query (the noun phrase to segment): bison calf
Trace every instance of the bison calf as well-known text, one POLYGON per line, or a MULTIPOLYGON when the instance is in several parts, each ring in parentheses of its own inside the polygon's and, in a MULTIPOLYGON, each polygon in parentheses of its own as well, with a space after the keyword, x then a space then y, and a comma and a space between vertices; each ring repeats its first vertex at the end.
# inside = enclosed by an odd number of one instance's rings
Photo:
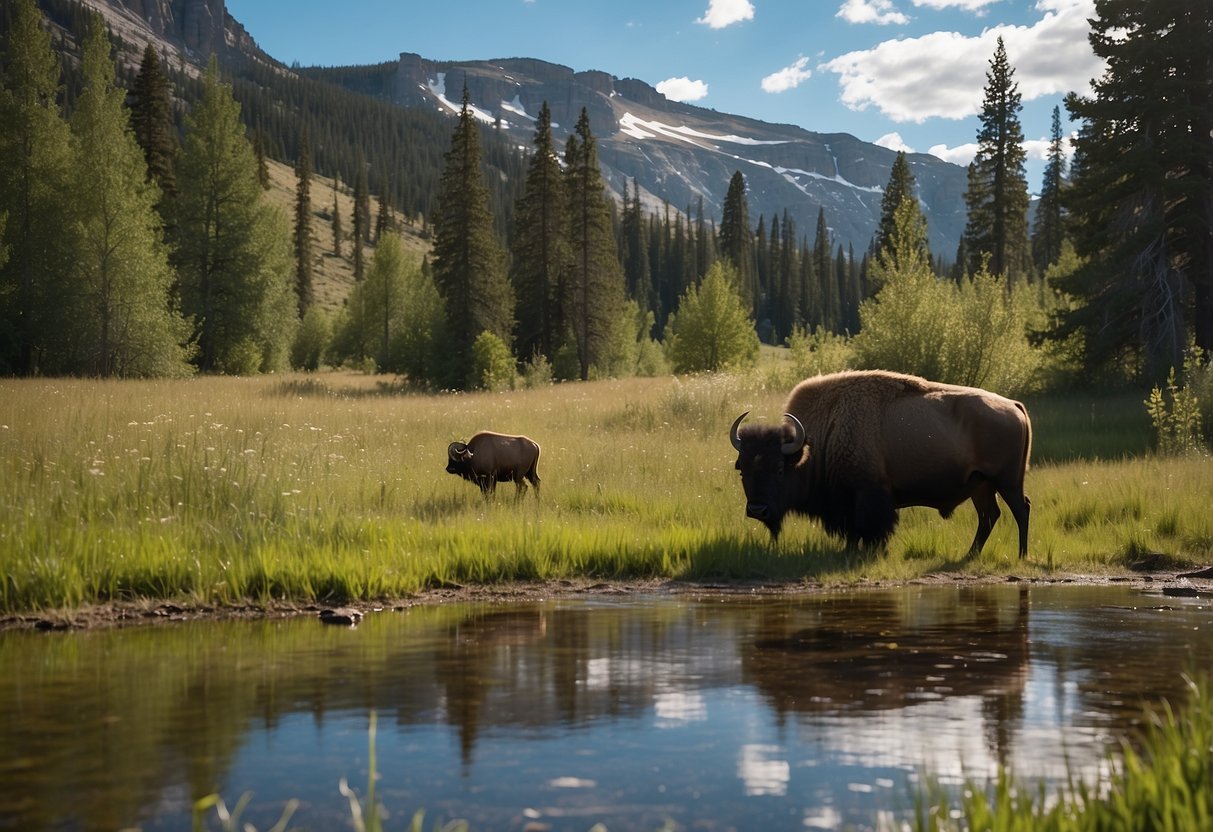
POLYGON ((996 494, 1006 503, 1018 526, 1020 559, 1027 555, 1030 502, 1023 490, 1031 443, 1031 424, 1023 404, 981 389, 932 382, 917 377, 881 371, 853 371, 815 377, 802 382, 789 395, 783 424, 740 426, 746 414, 737 418, 729 432, 747 501, 747 515, 764 523, 776 539, 788 511, 818 518, 827 532, 845 538, 849 545, 883 545, 893 533, 901 506, 934 507, 945 519, 964 501, 971 500, 977 511, 978 526, 967 556, 979 554, 1000 515, 996 494))
POLYGON ((534 487, 537 499, 539 494, 540 478, 536 470, 541 448, 536 442, 524 436, 514 436, 485 431, 473 435, 467 443, 453 441, 448 447, 448 462, 446 471, 477 484, 486 498, 495 491, 497 482, 513 481, 516 486, 516 496, 521 497, 528 488, 524 480, 529 480, 534 487))

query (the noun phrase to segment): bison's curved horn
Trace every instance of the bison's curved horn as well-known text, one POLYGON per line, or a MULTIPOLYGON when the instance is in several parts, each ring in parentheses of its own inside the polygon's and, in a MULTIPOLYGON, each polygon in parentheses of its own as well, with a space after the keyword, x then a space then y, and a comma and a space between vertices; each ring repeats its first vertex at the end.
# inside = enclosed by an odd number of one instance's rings
POLYGON ((738 429, 740 424, 744 419, 748 415, 749 411, 744 412, 735 420, 730 429, 730 439, 733 446, 736 450, 740 451, 741 449, 740 439, 738 433, 738 429))
POLYGON ((791 455, 799 453, 805 444, 806 438, 806 432, 800 420, 795 415, 788 413, 783 414, 792 424, 794 431, 794 439, 790 442, 786 442, 781 445, 781 450, 784 455, 791 455))
POLYGON ((453 442, 448 445, 448 457, 453 460, 457 458, 457 455, 461 453, 467 447, 465 443, 459 442, 453 442))

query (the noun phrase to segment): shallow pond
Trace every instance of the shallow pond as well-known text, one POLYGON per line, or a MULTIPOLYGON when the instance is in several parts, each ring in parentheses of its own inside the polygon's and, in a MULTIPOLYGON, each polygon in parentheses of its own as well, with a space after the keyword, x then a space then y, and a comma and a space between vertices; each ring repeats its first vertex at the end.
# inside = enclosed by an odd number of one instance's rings
POLYGON ((288 798, 300 799, 293 828, 350 829, 350 806, 337 789, 342 777, 360 794, 366 791, 370 714, 375 713, 379 797, 391 814, 385 829, 406 829, 414 810, 425 808, 427 829, 448 818, 466 818, 473 830, 569 829, 654 830, 869 828, 910 813, 920 773, 928 770, 947 785, 995 774, 1000 763, 1033 780, 1077 774, 1090 781, 1105 773, 1108 750, 1131 732, 1147 703, 1184 700, 1183 673, 1213 665, 1213 611, 1207 598, 1174 598, 1121 586, 925 586, 779 597, 730 595, 563 597, 541 603, 440 605, 369 614, 355 630, 310 619, 210 622, 66 633, 0 632, 0 829, 188 829, 192 800, 217 791, 231 807, 246 790, 254 793, 241 819, 264 831, 277 821, 288 798))

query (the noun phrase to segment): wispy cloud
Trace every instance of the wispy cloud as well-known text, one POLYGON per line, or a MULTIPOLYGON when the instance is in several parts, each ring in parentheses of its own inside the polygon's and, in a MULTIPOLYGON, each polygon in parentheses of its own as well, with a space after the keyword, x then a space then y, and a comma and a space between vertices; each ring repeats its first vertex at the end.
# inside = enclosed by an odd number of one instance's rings
POLYGON ((912 0, 915 7, 925 7, 938 10, 954 8, 972 12, 982 13, 986 7, 1001 1, 999 0, 912 0))
POLYGON ((669 78, 656 84, 656 89, 670 100, 682 102, 697 101, 707 96, 708 92, 708 85, 701 80, 692 80, 686 76, 669 78))
POLYGON ((721 29, 737 23, 753 19, 754 15, 754 6, 747 0, 709 0, 709 7, 702 17, 694 22, 706 25, 713 29, 721 29))
POLYGON ((872 23, 880 25, 895 24, 899 25, 907 23, 910 18, 896 9, 891 0, 846 0, 835 15, 849 23, 860 24, 872 23))
MULTIPOLYGON (((920 123, 934 117, 961 119, 979 112, 989 63, 998 37, 1003 37, 1019 91, 1025 101, 1072 90, 1086 90, 1091 79, 1102 74, 1103 64, 1092 51, 1087 40, 1089 18, 1094 16, 1094 0, 1038 0, 1036 8, 1043 16, 1032 26, 996 26, 985 30, 980 36, 968 37, 955 32, 936 32, 918 38, 887 40, 870 49, 847 53, 823 64, 823 68, 839 75, 842 102, 851 109, 863 110, 873 106, 895 121, 920 123)), ((942 2, 946 0, 914 0, 918 2, 942 2)))
POLYGON ((812 76, 811 70, 807 68, 808 58, 802 56, 791 65, 782 69, 763 78, 761 82, 761 88, 767 93, 778 93, 793 89, 812 76))

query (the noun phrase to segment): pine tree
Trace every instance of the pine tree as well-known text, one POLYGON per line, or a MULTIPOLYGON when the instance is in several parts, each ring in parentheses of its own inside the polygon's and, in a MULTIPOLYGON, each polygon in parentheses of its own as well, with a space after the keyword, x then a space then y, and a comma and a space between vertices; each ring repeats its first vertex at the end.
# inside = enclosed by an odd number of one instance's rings
POLYGON ((628 296, 637 301, 643 313, 652 311, 656 317, 660 317, 660 302, 656 294, 651 277, 650 266, 646 242, 646 226, 640 201, 639 184, 633 180, 633 187, 629 196, 628 184, 625 179, 624 188, 622 230, 622 262, 628 296))
POLYGON ((720 256, 730 262, 736 270, 740 287, 752 311, 757 308, 759 300, 759 289, 756 278, 754 259, 754 232, 750 229, 746 196, 746 181, 739 170, 731 177, 722 208, 722 215, 718 238, 720 256))
POLYGON ((312 174, 310 144, 306 128, 300 140, 295 164, 296 192, 294 223, 295 287, 299 316, 301 319, 314 300, 313 277, 312 212, 310 192, 312 174))
POLYGON ((820 208, 817 223, 813 255, 814 271, 821 288, 821 324, 828 332, 840 332, 841 308, 841 300, 832 252, 832 244, 824 213, 824 208, 820 208))
POLYGON ((219 81, 217 61, 213 57, 204 76, 202 95, 186 122, 186 134, 178 170, 179 198, 175 201, 173 261, 177 267, 183 313, 194 322, 195 363, 201 371, 245 374, 285 367, 297 320, 295 294, 292 288, 291 233, 283 213, 263 201, 256 156, 245 135, 230 88, 219 81))
POLYGON ((172 113, 168 81, 163 72, 160 58, 150 41, 144 49, 141 65, 132 90, 131 119, 136 139, 143 151, 149 179, 158 185, 165 198, 171 200, 176 190, 174 163, 179 146, 172 113))
POLYGON ((353 196, 353 211, 351 236, 354 277, 356 281, 362 281, 365 271, 365 264, 363 246, 369 235, 369 209, 366 165, 360 159, 354 181, 353 196))
POLYGON ((1013 79, 1014 71, 1009 62, 1003 41, 999 36, 994 57, 990 61, 977 138, 978 150, 970 169, 969 186, 965 195, 968 217, 965 233, 970 273, 978 272, 986 256, 991 274, 1006 276, 1011 283, 1025 278, 1030 272, 1031 266, 1027 232, 1028 195, 1024 167, 1026 157, 1018 114, 1021 108, 1021 96, 1013 79))
POLYGON ((71 269, 68 210, 70 135, 56 102, 59 91, 60 65, 48 33, 40 26, 40 14, 33 0, 18 0, 12 5, 4 62, 4 84, 0 94, 0 216, 7 216, 0 248, 7 248, 7 260, 0 269, 0 371, 26 375, 57 370, 45 362, 54 358, 54 340, 70 335, 70 322, 63 318, 58 301, 67 294, 62 282, 71 269))
POLYGON ((510 275, 517 301, 517 348, 519 356, 527 360, 537 353, 552 361, 564 335, 562 278, 568 270, 570 254, 565 233, 565 216, 567 202, 560 162, 552 141, 550 111, 546 100, 540 108, 524 190, 515 208, 511 245, 512 257, 510 275))
POLYGON ((1065 175, 1065 159, 1059 107, 1053 107, 1051 137, 1040 197, 1037 205, 1032 243, 1033 260, 1038 273, 1042 274, 1059 258, 1065 237, 1062 201, 1062 188, 1065 175))
POLYGON ((1201 0, 1180 0, 1170 3, 1142 3, 1129 0, 1096 0, 1090 40, 1095 54, 1107 61, 1107 72, 1093 84, 1093 97, 1070 95, 1065 104, 1072 118, 1081 120, 1066 198, 1075 249, 1086 262, 1061 288, 1085 302, 1064 316, 1058 337, 1077 331, 1084 333, 1089 368, 1123 362, 1161 381, 1170 367, 1179 366, 1188 331, 1184 316, 1190 313, 1195 344, 1203 350, 1213 350, 1213 198, 1213 51, 1213 5, 1201 0))
MULTIPOLYGON (((889 180, 882 197, 880 222, 875 241, 876 257, 888 257, 894 255, 890 241, 894 227, 894 214, 904 199, 912 202, 914 210, 921 211, 915 189, 915 181, 904 152, 898 152, 891 170, 889 180)), ((920 243, 925 254, 928 250, 925 231, 920 243)))
POLYGON ((446 157, 434 220, 433 272, 435 282, 446 306, 451 365, 448 380, 456 387, 473 386, 477 380, 469 378, 471 344, 481 332, 489 331, 509 345, 514 321, 514 297, 506 274, 504 253, 494 231, 488 191, 482 171, 478 129, 469 104, 468 92, 465 85, 461 110, 446 157))
POLYGON ((366 280, 356 288, 361 289, 361 299, 373 320, 369 335, 374 348, 372 352, 380 372, 388 371, 391 359, 390 350, 393 337, 398 334, 392 328, 403 316, 406 265, 402 246, 398 236, 390 232, 379 240, 366 280))
POLYGON ((374 232, 376 243, 386 234, 394 233, 395 225, 392 215, 389 186, 385 186, 385 190, 379 195, 374 232))
POLYGON ((259 124, 254 130, 253 139, 253 151, 255 158, 257 179, 262 190, 269 190, 271 186, 267 160, 266 135, 259 124))
POLYGON ((606 199, 594 138, 590 129, 588 111, 583 108, 573 133, 567 141, 565 153, 565 176, 568 201, 568 235, 571 260, 566 289, 565 309, 578 357, 580 378, 588 380, 590 368, 598 363, 608 346, 615 321, 622 312, 624 297, 623 275, 614 241, 610 209, 606 199))
POLYGON ((339 178, 335 176, 333 180, 332 193, 333 199, 332 218, 333 255, 339 259, 343 256, 342 249, 342 237, 344 232, 341 217, 340 205, 338 200, 339 178))
POLYGON ((83 46, 84 87, 72 118, 74 155, 73 198, 78 246, 72 293, 62 302, 75 310, 73 331, 78 349, 65 369, 102 377, 182 375, 189 368, 182 345, 188 336, 188 326, 169 300, 173 279, 156 209, 159 193, 155 184, 147 181, 145 157, 133 134, 123 105, 124 91, 115 87, 110 45, 103 20, 95 16, 83 46))

